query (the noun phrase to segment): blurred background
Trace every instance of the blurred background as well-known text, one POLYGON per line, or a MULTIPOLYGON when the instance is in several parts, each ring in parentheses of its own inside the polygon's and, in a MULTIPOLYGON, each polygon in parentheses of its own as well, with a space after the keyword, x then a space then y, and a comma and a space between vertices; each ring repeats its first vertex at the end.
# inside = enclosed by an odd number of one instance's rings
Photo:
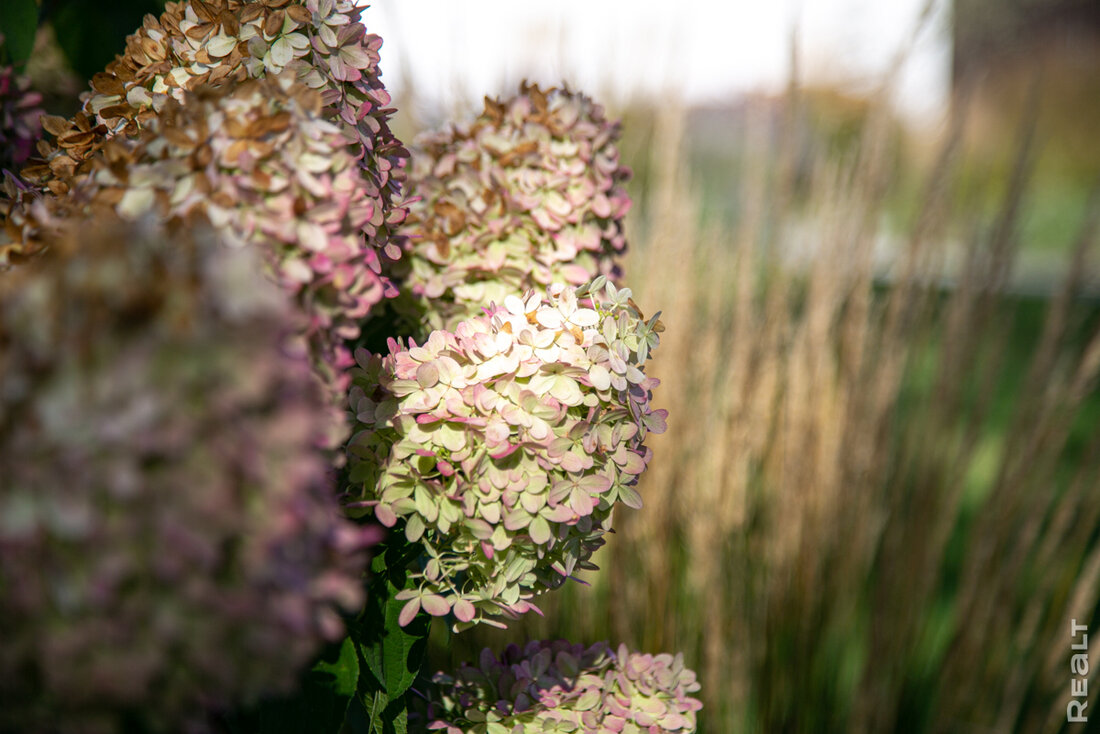
MULTIPOLYGON (((685 0, 673 7, 655 0, 589 2, 570 0, 553 3, 514 3, 498 0, 449 3, 442 0, 383 1, 372 4, 373 28, 385 39, 388 87, 398 95, 412 94, 431 111, 481 105, 482 95, 513 91, 518 80, 525 77, 545 83, 565 81, 615 106, 661 101, 697 106, 720 105, 745 92, 780 92, 791 73, 793 33, 799 38, 798 64, 812 69, 817 82, 872 83, 910 37, 925 7, 924 0, 894 0, 886 4, 858 0, 780 0, 769 3, 730 2, 718 4, 701 0, 685 0)), ((950 76, 949 21, 943 4, 926 9, 932 17, 897 88, 898 100, 910 115, 935 115, 946 103, 950 76)))
MULTIPOLYGON (((623 121, 622 155, 635 172, 625 281, 646 313, 661 309, 667 328, 651 369, 662 380, 655 402, 670 410, 669 431, 651 440, 656 455, 641 485, 645 509, 620 512, 596 572, 540 601, 545 616, 452 637, 441 624, 434 634, 430 665, 445 670, 489 647, 540 636, 623 643, 648 651, 682 651, 703 682, 700 732, 1100 732, 1100 708, 1087 724, 1069 724, 1071 619, 1100 631, 1100 269, 1097 250, 1100 213, 1100 3, 1096 0, 826 0, 708 3, 699 0, 520 3, 497 0, 380 0, 365 13, 369 30, 383 36, 382 63, 402 138, 480 110, 482 96, 514 94, 521 79, 585 90, 623 121)), ((118 21, 90 0, 56 0, 65 10, 40 38, 28 68, 55 112, 70 114, 86 79, 109 59, 150 0, 119 0, 118 21), (98 43, 83 41, 97 22, 98 43)), ((1088 676, 1094 702, 1100 654, 1095 646, 1088 676)))

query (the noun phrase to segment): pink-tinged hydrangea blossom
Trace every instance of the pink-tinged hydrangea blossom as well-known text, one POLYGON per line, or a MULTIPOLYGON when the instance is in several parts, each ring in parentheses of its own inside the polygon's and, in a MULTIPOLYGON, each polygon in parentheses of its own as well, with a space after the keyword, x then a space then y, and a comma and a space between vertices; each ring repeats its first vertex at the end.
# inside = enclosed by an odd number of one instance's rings
POLYGON ((29 78, 15 74, 13 67, 0 67, 0 170, 16 171, 25 164, 34 151, 34 145, 42 134, 40 119, 43 113, 40 105, 42 101, 41 95, 30 90, 29 78))
MULTIPOLYGON (((147 16, 142 27, 128 38, 125 52, 91 80, 92 91, 85 95, 82 109, 72 118, 46 117, 43 124, 56 143, 43 145, 43 160, 26 168, 23 174, 40 188, 59 195, 67 191, 86 160, 114 136, 134 137, 174 101, 183 102, 189 92, 204 86, 231 87, 245 81, 285 73, 320 94, 323 106, 320 116, 338 126, 364 179, 357 194, 359 206, 367 212, 362 230, 375 246, 384 247, 393 228, 403 220, 407 211, 398 204, 407 152, 388 128, 390 98, 381 81, 378 67, 381 38, 366 32, 359 7, 349 0, 189 0, 168 3, 161 17, 147 16)), ((11 235, 9 246, 24 255, 32 254, 34 241, 11 235)), ((0 262, 5 246, 0 242, 0 262)))
POLYGON ((288 688, 322 643, 345 634, 339 611, 361 607, 364 548, 376 539, 341 516, 325 452, 316 447, 331 417, 304 355, 289 352, 284 331, 293 314, 280 291, 262 278, 252 250, 226 248, 207 230, 184 235, 146 226, 105 226, 106 212, 95 220, 77 223, 34 262, 0 278, 0 631, 0 731, 117 732, 141 720, 141 729, 187 731, 182 722, 200 723, 205 711, 288 688))
POLYGON ((531 608, 533 595, 560 585, 577 567, 588 568, 590 555, 602 544, 615 504, 641 505, 635 486, 652 453, 643 443, 648 433, 664 431, 666 411, 651 408, 651 391, 658 381, 645 375, 642 368, 662 328, 656 316, 646 322, 631 301, 629 292, 597 278, 591 287, 550 286, 545 299, 533 293, 509 297, 489 314, 460 323, 453 332, 435 330, 423 345, 394 343, 385 357, 358 352, 349 404, 361 430, 349 441, 352 486, 361 488, 348 509, 371 512, 387 527, 399 524, 409 541, 423 545, 422 567, 413 574, 415 585, 397 595, 406 602, 401 618, 405 624, 421 609, 438 616, 453 612, 460 628, 502 615, 514 616, 531 608))
POLYGON ((696 713, 703 705, 690 695, 700 689, 694 672, 684 667, 682 655, 632 653, 622 644, 615 653, 607 645, 598 644, 588 648, 560 640, 530 642, 523 649, 511 644, 498 659, 488 648, 482 652, 478 666, 463 665, 453 677, 441 673, 435 676, 436 690, 428 711, 429 729, 447 734, 542 734, 553 732, 583 734, 689 734, 696 731, 696 713))
POLYGON ((524 85, 517 96, 503 103, 487 100, 484 112, 474 122, 420 139, 414 153, 409 186, 420 199, 412 204, 405 228, 407 255, 397 266, 433 328, 452 328, 461 320, 479 314, 483 305, 554 283, 580 285, 601 274, 617 279, 619 271, 614 258, 624 252, 623 219, 631 203, 623 187, 631 172, 621 164, 617 145, 619 125, 606 120, 602 108, 580 93, 524 85))
POLYGON ((374 213, 371 184, 363 176, 340 128, 325 117, 321 95, 286 75, 186 94, 181 103, 170 99, 135 137, 115 136, 82 164, 81 171, 70 178, 70 189, 64 196, 40 198, 35 205, 14 212, 9 222, 18 227, 28 241, 49 238, 52 221, 80 215, 91 206, 106 206, 131 221, 147 217, 170 223, 205 216, 234 244, 253 243, 260 248, 275 279, 291 294, 309 319, 303 330, 321 376, 332 389, 334 404, 345 401, 348 381, 346 370, 354 362, 343 341, 358 336, 358 322, 391 286, 380 274, 380 258, 368 235, 374 213))

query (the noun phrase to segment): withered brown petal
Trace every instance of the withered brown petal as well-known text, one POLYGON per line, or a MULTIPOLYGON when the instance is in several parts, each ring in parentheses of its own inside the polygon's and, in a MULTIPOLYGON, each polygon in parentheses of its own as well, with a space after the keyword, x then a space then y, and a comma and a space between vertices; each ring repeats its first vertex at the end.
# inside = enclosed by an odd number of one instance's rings
POLYGON ((101 72, 94 75, 91 80, 91 84, 94 89, 99 92, 106 95, 124 95, 126 91, 125 86, 115 75, 101 72))
POLYGON ((202 0, 191 0, 191 6, 196 15, 202 22, 207 23, 213 22, 216 18, 216 13, 207 3, 202 0))
POLYGON ((245 140, 235 140, 221 154, 220 158, 222 166, 231 167, 236 166, 237 162, 241 155, 250 150, 249 142, 245 140))
POLYGON ((78 163, 67 155, 58 155, 49 161, 49 169, 56 176, 63 178, 69 178, 74 174, 78 163))
POLYGON ((262 4, 258 3, 250 3, 243 8, 240 14, 240 22, 246 24, 251 22, 264 14, 264 10, 262 4))
POLYGON ((105 119, 121 117, 128 119, 132 119, 136 115, 136 110, 128 104, 119 104, 103 108, 100 112, 100 116, 105 119))
POLYGON ((247 137, 258 138, 270 133, 275 133, 284 131, 291 125, 291 116, 289 112, 283 111, 271 116, 259 118, 250 123, 248 127, 249 133, 247 137))
POLYGON ((73 121, 77 129, 82 132, 86 132, 92 130, 93 126, 92 121, 86 113, 82 109, 74 116, 73 121))
POLYGON ((238 19, 234 13, 227 11, 222 12, 219 16, 219 22, 223 30, 226 35, 235 37, 239 35, 240 29, 240 24, 238 19))
POLYGON ((114 187, 110 188, 105 188, 99 191, 96 196, 96 202, 100 204, 105 204, 112 207, 118 205, 121 201, 125 193, 122 188, 114 187))
POLYGON ((210 73, 207 82, 212 85, 216 85, 231 73, 231 66, 225 63, 214 68, 210 73))
POLYGON ((295 22, 302 25, 309 24, 312 20, 312 13, 302 5, 293 4, 287 6, 285 10, 286 14, 295 22))
POLYGON ((187 135, 183 130, 176 128, 167 128, 162 131, 164 138, 173 145, 186 149, 194 148, 198 143, 187 135))
POLYGON ((36 181, 46 176, 50 173, 50 168, 44 161, 26 166, 21 171, 21 175, 26 179, 36 181))
POLYGON ((250 148, 254 155, 260 158, 265 158, 271 155, 275 149, 274 143, 266 141, 257 141, 253 140, 251 144, 250 148))
POLYGON ((73 132, 63 135, 58 138, 59 145, 63 148, 74 148, 86 146, 93 141, 95 137, 95 133, 91 131, 85 132, 73 132))
POLYGON ((250 137, 250 133, 248 124, 244 123, 240 120, 236 118, 227 118, 224 123, 226 130, 230 136, 237 139, 250 137))
POLYGON ((280 10, 274 12, 268 16, 264 24, 264 33, 268 36, 274 36, 279 33, 282 28, 284 20, 284 12, 280 10))
POLYGON ((209 146, 204 145, 195 152, 193 160, 198 167, 205 167, 213 160, 213 153, 209 146))
POLYGON ((72 125, 68 120, 60 116, 48 115, 41 116, 41 123, 44 130, 48 133, 56 137, 66 133, 71 129, 72 125))
POLYGON ((163 61, 166 57, 166 52, 163 46, 158 42, 151 38, 143 38, 141 42, 143 50, 148 57, 155 61, 163 61))

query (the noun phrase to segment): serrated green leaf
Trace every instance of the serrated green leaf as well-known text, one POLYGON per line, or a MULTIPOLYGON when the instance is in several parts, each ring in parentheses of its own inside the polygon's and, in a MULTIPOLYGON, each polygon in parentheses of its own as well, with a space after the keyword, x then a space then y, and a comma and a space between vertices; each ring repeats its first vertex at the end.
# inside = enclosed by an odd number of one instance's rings
POLYGON ((367 731, 371 734, 408 734, 408 718, 405 700, 390 701, 383 691, 377 690, 372 693, 364 694, 361 700, 363 713, 365 711, 367 722, 367 731))
POLYGON ((366 711, 369 724, 369 731, 373 734, 385 734, 385 711, 386 707, 389 702, 383 691, 375 691, 372 695, 364 696, 363 700, 364 708, 366 711))
MULTIPOLYGON (((3 0, 0 4, 0 31, 4 38, 3 48, 13 64, 19 65, 25 62, 32 54, 38 23, 38 9, 35 0, 3 0)), ((0 58, 0 64, 4 59, 0 58)))
POLYGON ((393 722, 393 730, 394 734, 408 734, 408 721, 407 712, 402 712, 403 715, 396 717, 393 722))
POLYGON ((401 627, 398 620, 404 601, 395 599, 398 592, 414 585, 406 570, 420 552, 419 547, 408 544, 403 533, 394 533, 386 543, 383 552, 376 555, 372 562, 373 579, 369 587, 367 605, 352 632, 357 644, 362 663, 360 678, 360 699, 366 712, 372 734, 407 734, 407 717, 406 694, 418 674, 423 661, 430 619, 426 614, 419 615, 408 625, 401 627))
MULTIPOLYGON (((386 635, 383 641, 384 684, 389 698, 395 700, 402 696, 413 683, 423 661, 423 655, 430 622, 428 615, 421 613, 407 626, 401 627, 398 620, 404 602, 393 599, 391 595, 386 604, 386 635)), ((395 595, 399 589, 391 585, 390 590, 395 595)))
POLYGON ((337 659, 331 661, 321 660, 314 666, 313 671, 321 676, 331 676, 331 690, 335 695, 349 699, 357 692, 359 673, 359 661, 353 640, 349 637, 342 642, 337 659))

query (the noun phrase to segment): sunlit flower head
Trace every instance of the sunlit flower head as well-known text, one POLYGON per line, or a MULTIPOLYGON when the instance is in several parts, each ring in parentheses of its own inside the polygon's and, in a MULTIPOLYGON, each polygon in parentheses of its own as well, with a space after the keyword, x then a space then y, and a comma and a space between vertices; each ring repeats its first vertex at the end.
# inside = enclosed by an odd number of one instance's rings
POLYGON ((499 615, 527 612, 536 593, 558 586, 578 568, 590 568, 589 558, 609 528, 612 509, 619 502, 638 508, 642 502, 634 486, 652 454, 643 444, 648 433, 664 431, 666 411, 651 408, 651 391, 658 381, 644 374, 643 367, 662 327, 656 316, 646 322, 631 301, 629 289, 617 289, 601 277, 590 287, 550 286, 545 297, 529 291, 524 297, 510 296, 483 316, 462 322, 452 331, 435 330, 422 345, 391 342, 389 355, 358 354, 349 403, 359 428, 349 445, 354 512, 371 512, 386 526, 397 527, 423 548, 421 568, 414 573, 416 589, 403 591, 405 623, 421 608, 437 616, 453 612, 460 628, 499 615))
POLYGON ((632 653, 622 644, 616 652, 603 643, 588 648, 561 640, 529 642, 523 649, 510 644, 499 657, 484 649, 477 665, 463 665, 454 675, 436 674, 434 698, 426 715, 429 730, 453 734, 544 734, 548 732, 600 734, 689 734, 696 731, 696 713, 703 705, 690 695, 700 689, 694 672, 684 667, 682 655, 632 653))

